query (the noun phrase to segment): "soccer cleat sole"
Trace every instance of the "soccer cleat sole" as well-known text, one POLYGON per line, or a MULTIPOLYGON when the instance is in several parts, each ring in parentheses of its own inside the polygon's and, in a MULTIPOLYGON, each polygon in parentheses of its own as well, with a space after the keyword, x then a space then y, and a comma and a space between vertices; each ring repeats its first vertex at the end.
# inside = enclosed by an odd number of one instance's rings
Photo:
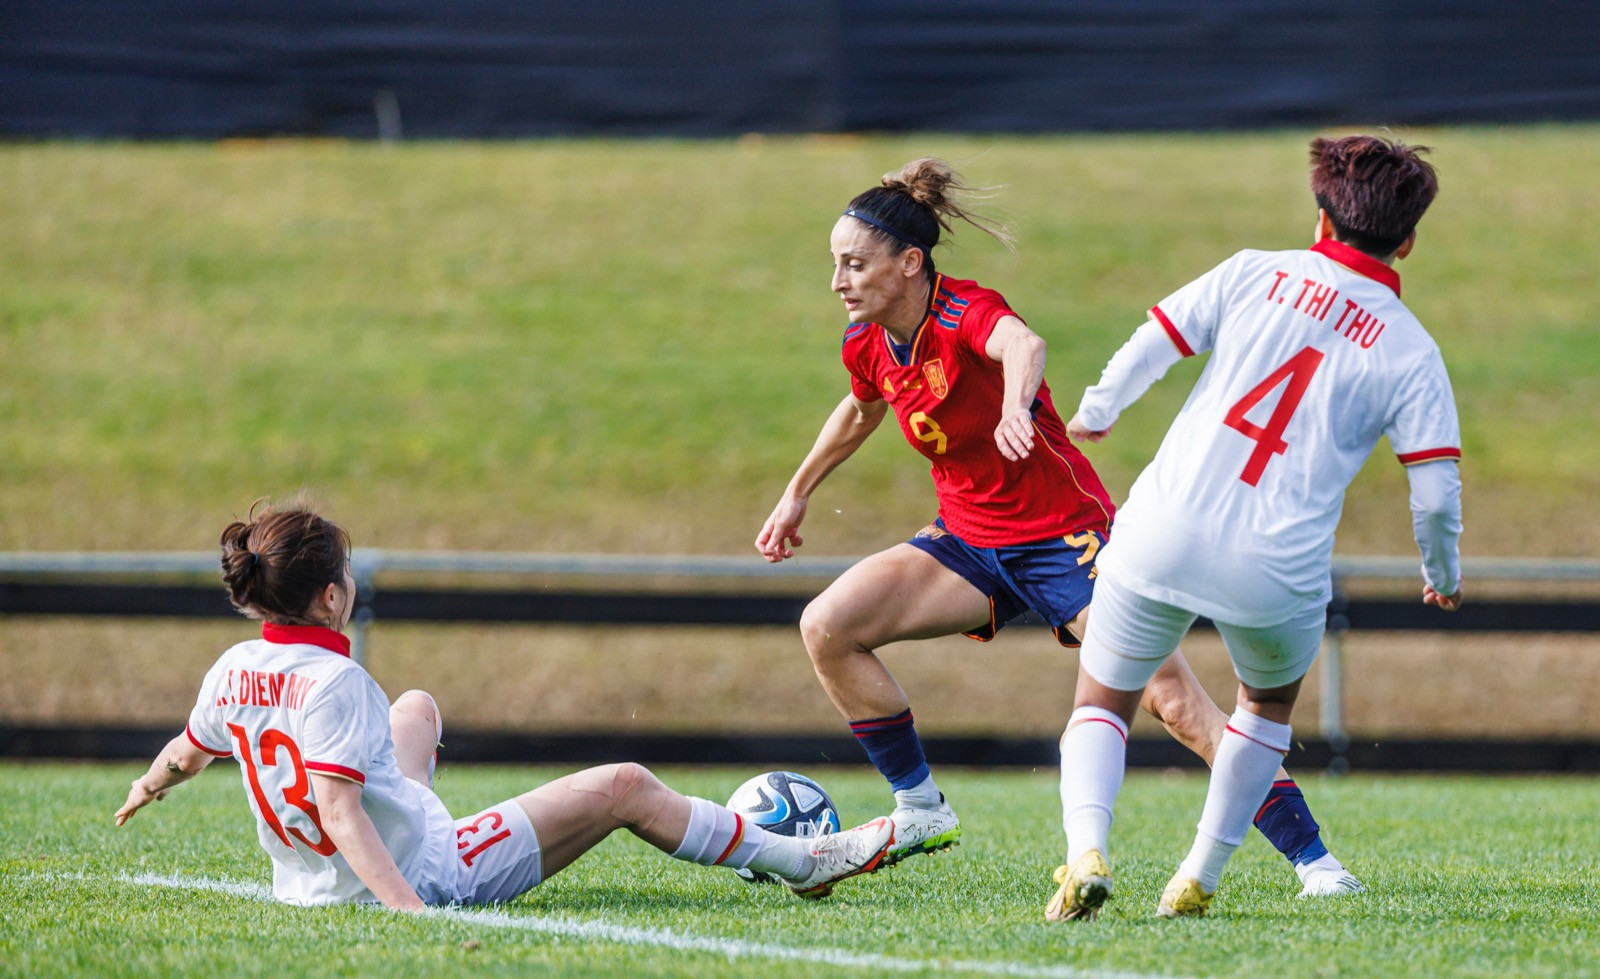
POLYGON ((928 839, 917 845, 887 854, 884 859, 884 866, 893 866, 912 856, 923 855, 931 855, 937 852, 948 851, 960 843, 960 828, 928 839))
POLYGON ((1061 886, 1048 903, 1045 912, 1045 919, 1050 922, 1080 920, 1087 921, 1096 919, 1100 909, 1112 895, 1113 883, 1109 871, 1101 857, 1101 867, 1104 872, 1088 873, 1079 878, 1074 878, 1069 866, 1060 866, 1052 873, 1052 879, 1061 886))

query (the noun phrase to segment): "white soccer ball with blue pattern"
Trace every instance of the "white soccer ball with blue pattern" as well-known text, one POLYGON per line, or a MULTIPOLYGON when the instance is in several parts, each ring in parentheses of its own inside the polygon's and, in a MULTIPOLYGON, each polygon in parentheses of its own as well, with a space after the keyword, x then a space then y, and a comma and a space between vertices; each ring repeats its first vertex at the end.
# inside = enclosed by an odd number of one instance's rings
MULTIPOLYGON (((772 771, 751 778, 737 788, 728 801, 727 807, 766 831, 786 836, 807 838, 840 831, 841 824, 834 801, 817 782, 803 775, 787 771, 772 771)), ((734 872, 751 883, 776 882, 769 874, 741 868, 734 872)))

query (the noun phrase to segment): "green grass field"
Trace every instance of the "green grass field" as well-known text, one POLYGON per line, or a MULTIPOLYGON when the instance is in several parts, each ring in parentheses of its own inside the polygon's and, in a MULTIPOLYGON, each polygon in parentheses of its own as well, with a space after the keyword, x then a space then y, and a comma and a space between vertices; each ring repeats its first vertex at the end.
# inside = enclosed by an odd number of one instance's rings
MULTIPOLYGON (((616 836, 553 880, 497 911, 406 916, 364 908, 297 910, 269 902, 269 861, 257 848, 236 771, 219 766, 117 831, 110 818, 141 766, 9 764, 0 769, 0 909, 0 975, 381 975, 392 977, 493 973, 584 975, 805 976, 825 974, 1144 975, 1380 975, 1575 976, 1600 974, 1600 928, 1595 915, 1594 882, 1600 875, 1591 816, 1600 809, 1600 784, 1591 779, 1368 777, 1303 780, 1330 844, 1371 887, 1367 895, 1314 903, 1294 900, 1297 885, 1287 864, 1254 834, 1233 861, 1209 918, 1165 923, 1152 915, 1158 891, 1187 847, 1205 788, 1194 775, 1134 774, 1124 790, 1112 840, 1119 893, 1094 925, 1046 926, 1041 914, 1061 845, 1054 774, 945 772, 940 779, 962 811, 967 840, 954 851, 840 885, 833 898, 815 903, 663 857, 630 836, 616 836)), ((561 773, 549 769, 446 767, 437 787, 454 812, 468 813, 561 773)), ((815 770, 850 820, 868 818, 887 798, 877 777, 856 768, 815 770)), ((660 774, 681 790, 720 800, 751 772, 722 769, 669 769, 660 774)))
MULTIPOLYGON (((1287 248, 1307 245, 1315 213, 1306 187, 1304 148, 1311 131, 1191 136, 752 138, 734 141, 590 141, 399 146, 287 141, 175 145, 11 144, 0 155, 0 549, 202 549, 257 496, 308 488, 368 546, 743 553, 846 382, 836 358, 844 314, 828 288, 827 233, 845 201, 912 155, 952 158, 978 184, 1002 185, 993 204, 1013 221, 1021 246, 1014 256, 969 228, 937 254, 941 269, 996 286, 1052 345, 1047 376, 1065 413, 1150 305, 1242 247, 1287 248)), ((1403 271, 1406 299, 1444 346, 1464 420, 1467 555, 1586 555, 1600 550, 1600 525, 1588 503, 1600 490, 1600 442, 1584 436, 1600 408, 1600 296, 1594 286, 1600 126, 1436 129, 1407 135, 1433 145, 1444 188, 1403 271)), ((836 475, 812 505, 807 547, 816 553, 861 553, 904 538, 934 511, 925 467, 888 428, 836 475)), ((1350 494, 1339 547, 1346 554, 1411 552, 1403 476, 1383 445, 1350 494)), ((1089 453, 1120 498, 1187 392, 1187 364, 1126 416, 1116 436, 1089 453)))

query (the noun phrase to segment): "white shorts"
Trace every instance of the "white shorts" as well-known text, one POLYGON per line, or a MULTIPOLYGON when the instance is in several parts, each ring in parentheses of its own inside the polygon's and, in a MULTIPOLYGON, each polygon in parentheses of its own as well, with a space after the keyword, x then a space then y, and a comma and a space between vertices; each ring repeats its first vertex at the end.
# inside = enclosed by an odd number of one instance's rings
MULTIPOLYGON (((1092 677, 1109 688, 1126 691, 1142 689, 1177 647, 1197 616, 1194 612, 1144 596, 1117 584, 1112 576, 1102 572, 1098 577, 1079 661, 1092 677)), ((1290 684, 1307 673, 1320 648, 1326 620, 1325 608, 1312 606, 1273 626, 1249 627, 1213 622, 1227 647, 1236 675, 1243 684, 1258 689, 1270 689, 1290 684)))
POLYGON ((430 799, 428 824, 430 856, 425 862, 418 892, 424 903, 432 905, 499 903, 509 901, 542 882, 542 855, 537 835, 523 808, 514 800, 508 800, 468 817, 452 820, 438 797, 424 786, 426 799, 430 799))

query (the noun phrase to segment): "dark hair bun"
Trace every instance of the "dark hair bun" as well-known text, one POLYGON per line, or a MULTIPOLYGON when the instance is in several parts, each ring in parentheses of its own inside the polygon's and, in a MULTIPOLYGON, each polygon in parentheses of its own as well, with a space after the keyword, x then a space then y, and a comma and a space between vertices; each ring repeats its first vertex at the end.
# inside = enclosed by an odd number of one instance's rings
POLYGON ((219 537, 222 576, 233 605, 248 616, 283 624, 312 624, 313 604, 328 584, 342 583, 349 554, 349 537, 343 529, 303 506, 298 505, 280 510, 267 509, 247 521, 230 523, 219 537))
POLYGON ((230 600, 235 607, 243 609, 249 606, 257 571, 260 563, 257 555, 249 550, 248 541, 253 525, 236 521, 228 526, 220 536, 222 577, 230 595, 230 600))
POLYGON ((920 158, 908 162, 898 171, 884 174, 881 183, 884 188, 908 194, 913 201, 943 216, 948 210, 949 200, 946 194, 947 188, 962 188, 958 176, 948 163, 934 158, 920 158))
POLYGON ((935 158, 918 158, 907 163, 897 171, 884 174, 879 185, 856 196, 846 209, 868 215, 877 222, 875 233, 898 253, 912 244, 929 254, 928 273, 932 274, 931 251, 939 242, 943 233, 951 233, 954 220, 961 220, 996 238, 1009 248, 1014 247, 1014 237, 1003 223, 985 217, 968 208, 966 201, 972 198, 982 199, 982 193, 965 184, 950 164, 935 158))

